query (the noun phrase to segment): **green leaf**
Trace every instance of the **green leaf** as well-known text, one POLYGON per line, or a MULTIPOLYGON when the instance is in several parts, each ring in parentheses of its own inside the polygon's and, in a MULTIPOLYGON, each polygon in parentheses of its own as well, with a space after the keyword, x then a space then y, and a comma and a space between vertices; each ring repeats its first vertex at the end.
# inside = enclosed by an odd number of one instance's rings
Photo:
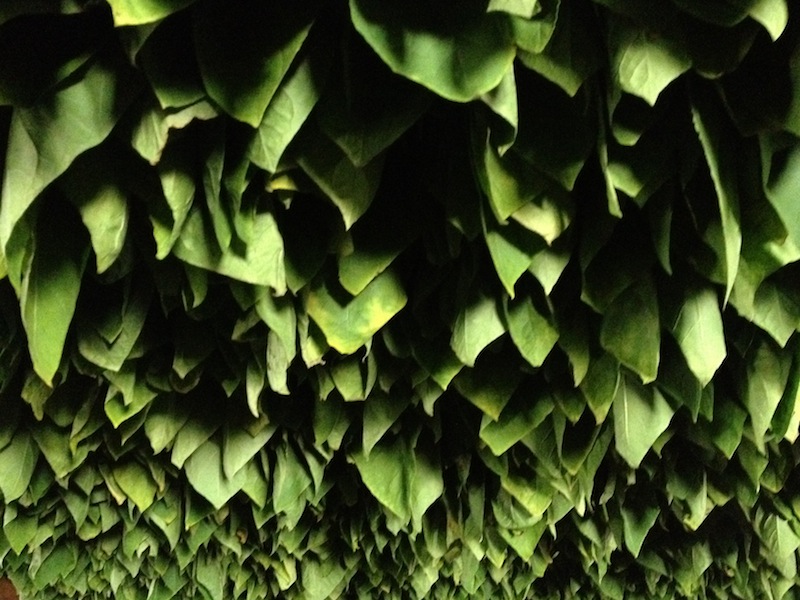
POLYGON ((673 410, 658 390, 651 386, 644 386, 626 375, 622 375, 613 404, 615 440, 617 450, 624 460, 633 468, 638 468, 642 460, 659 436, 666 430, 673 416, 673 410))
POLYGON ((107 0, 111 7, 115 26, 119 27, 133 25, 140 25, 157 21, 192 4, 196 0, 107 0))
POLYGON ((286 278, 283 241, 273 214, 269 212, 252 212, 247 216, 252 222, 253 232, 252 239, 242 254, 231 248, 221 251, 215 244, 208 241, 213 235, 200 210, 196 208, 190 212, 183 229, 173 249, 175 256, 194 266, 213 271, 240 281, 263 286, 270 286, 279 296, 286 292, 286 278))
POLYGON ((365 403, 364 408, 362 442, 364 456, 369 459, 369 454, 372 449, 392 426, 409 405, 408 399, 402 400, 387 394, 375 393, 365 403))
POLYGON ((542 52, 549 42, 555 30, 561 2, 560 0, 539 0, 539 11, 531 18, 522 18, 516 15, 511 21, 514 40, 519 48, 529 53, 537 54, 542 52))
POLYGON ((765 134, 760 137, 760 142, 762 162, 763 184, 768 199, 780 217, 791 239, 795 245, 800 245, 800 203, 796 203, 797 191, 800 187, 800 147, 795 138, 772 136, 765 134))
POLYGON ((0 204, 0 246, 5 254, 12 283, 18 286, 21 275, 20 247, 12 247, 12 236, 20 220, 37 197, 53 180, 64 172, 79 154, 103 142, 134 95, 130 76, 120 77, 119 66, 98 58, 76 83, 60 89, 53 95, 45 97, 30 107, 14 109, 8 138, 0 204))
POLYGON ((485 413, 482 419, 480 429, 480 437, 489 447, 493 454, 499 456, 503 454, 537 427, 553 410, 555 406, 551 394, 542 394, 532 399, 517 394, 501 412, 498 419, 493 419, 490 415, 485 413))
POLYGON ((498 11, 504 12, 522 17, 528 19, 532 18, 539 8, 539 0, 490 0, 487 8, 487 12, 498 11))
POLYGON ((777 349, 770 341, 762 340, 748 355, 742 397, 745 406, 750 415, 754 441, 759 450, 763 450, 765 437, 784 392, 789 374, 791 358, 777 349))
POLYGON ((489 229, 484 232, 490 254, 499 278, 510 297, 514 299, 515 293, 514 287, 517 281, 528 269, 535 255, 544 245, 540 237, 513 222, 507 225, 489 229))
POLYGON ((38 449, 29 433, 24 430, 18 430, 11 442, 0 451, 0 491, 2 491, 3 503, 7 505, 19 499, 28 488, 35 469, 38 457, 38 449))
POLYGON ((322 282, 307 291, 305 298, 306 311, 322 330, 330 346, 344 354, 352 354, 365 344, 393 317, 406 305, 407 297, 399 279, 392 271, 384 271, 369 284, 359 295, 352 297, 333 283, 322 282))
POLYGON ((503 334, 506 330, 497 301, 479 292, 473 295, 458 315, 453 330, 450 345, 455 354, 465 365, 473 367, 478 356, 485 347, 503 334))
POLYGON ((389 69, 359 37, 344 45, 342 70, 333 75, 315 111, 322 132, 337 144, 355 166, 363 167, 396 141, 429 107, 432 96, 427 90, 393 73, 389 69))
POLYGON ((598 54, 594 49, 601 46, 597 33, 596 17, 589 3, 577 2, 560 2, 555 29, 547 44, 540 53, 521 50, 518 54, 520 61, 526 66, 562 88, 570 96, 575 96, 583 83, 600 65, 598 54))
POLYGON ((725 358, 726 352, 722 318, 716 293, 713 288, 707 287, 702 288, 686 287, 684 298, 672 331, 691 370, 703 386, 709 383, 725 358))
POLYGON ((139 510, 143 512, 149 508, 154 501, 158 487, 147 469, 138 462, 131 460, 115 465, 112 470, 113 476, 116 482, 122 490, 135 505, 139 510))
POLYGON ((800 539, 785 520, 776 515, 769 515, 764 521, 759 534, 766 548, 771 562, 782 572, 785 577, 794 578, 797 573, 796 551, 800 545, 800 539))
POLYGON ((392 2, 375 3, 364 0, 350 0, 350 9, 353 25, 385 63, 395 72, 430 89, 444 98, 458 102, 470 101, 496 87, 511 65, 515 55, 506 15, 485 12, 486 2, 470 0, 456 4, 447 3, 431 5, 419 0, 396 3, 392 2))
POLYGON ((541 366, 558 340, 559 335, 557 331, 548 320, 538 313, 531 302, 525 299, 514 302, 508 302, 505 307, 505 316, 511 338, 523 357, 530 365, 537 367, 541 366))
POLYGON ((266 3, 255 0, 243 0, 232 5, 220 0, 209 0, 199 4, 193 12, 193 28, 198 64, 208 95, 233 117, 254 127, 259 126, 270 102, 306 38, 314 17, 315 2, 280 0, 266 3))
POLYGON ((276 172, 280 161, 285 151, 300 129, 317 103, 328 75, 328 64, 329 58, 322 50, 313 53, 296 63, 285 77, 268 104, 248 151, 248 157, 256 165, 272 173, 276 172))
POLYGON ((615 19, 610 33, 614 65, 621 89, 646 100, 651 106, 655 104, 662 91, 673 81, 691 68, 691 60, 683 48, 668 38, 652 32, 647 29, 620 19, 615 19))
POLYGON ((54 377, 59 368, 68 331, 72 320, 81 286, 81 281, 88 253, 87 249, 81 247, 80 241, 59 231, 60 223, 53 222, 59 215, 39 215, 39 226, 34 244, 32 260, 22 282, 20 293, 20 308, 34 370, 48 385, 52 385, 54 377))
POLYGON ((659 507, 655 504, 647 501, 643 502, 641 498, 633 498, 632 501, 623 503, 621 507, 625 545, 634 557, 639 557, 645 538, 653 526, 660 513, 659 507))
POLYGON ((523 376, 515 361, 510 359, 507 353, 483 356, 475 368, 462 371, 455 379, 453 383, 458 392, 480 409, 487 415, 495 421, 499 419, 502 412, 511 399, 523 376))
POLYGON ((726 291, 723 304, 727 304, 736 276, 742 244, 742 236, 739 212, 739 193, 737 175, 737 157, 736 148, 737 144, 728 124, 723 121, 724 110, 710 100, 710 91, 702 90, 695 96, 692 108, 693 122, 702 145, 717 195, 724 242, 724 259, 726 283, 726 291))
POLYGON ((651 276, 646 276, 626 289, 615 298, 604 314, 600 335, 600 342, 604 349, 616 357, 621 363, 630 368, 640 376, 643 382, 647 383, 655 380, 660 360, 660 330, 659 313, 655 288, 651 276))
POLYGON ((201 444, 188 458, 183 467, 186 477, 193 488, 217 509, 221 508, 245 485, 247 470, 241 470, 231 478, 226 477, 224 471, 222 453, 219 443, 215 440, 208 440, 201 444))
POLYGON ((542 517, 553 501, 554 490, 542 479, 538 477, 521 477, 510 475, 501 478, 501 486, 519 502, 531 516, 538 519, 542 517))
POLYGON ((786 28, 789 20, 789 8, 786 0, 755 0, 751 5, 749 9, 749 16, 758 22, 763 25, 774 41, 780 37, 786 28))
POLYGON ((81 218, 89 233, 96 260, 97 273, 103 273, 115 262, 122 252, 126 238, 129 218, 126 195, 115 174, 109 157, 112 150, 85 153, 77 159, 62 179, 62 185, 66 194, 78 208, 81 218))
POLYGON ((591 360, 586 376, 580 384, 580 390, 586 398, 588 406, 594 415, 597 424, 603 423, 613 403, 621 380, 618 360, 608 353, 603 353, 599 358, 591 360))
POLYGON ((302 507, 305 503, 301 500, 301 496, 312 486, 312 480, 295 452, 289 444, 284 442, 276 452, 276 460, 274 474, 272 499, 273 507, 277 513, 285 512, 290 514, 297 511, 298 506, 302 507))
POLYGON ((355 166, 339 147, 323 136, 317 139, 305 138, 301 152, 297 159, 298 163, 325 195, 340 211, 346 229, 350 229, 354 224, 368 209, 378 190, 384 162, 382 154, 362 167, 355 166))
POLYGON ((443 489, 441 470, 426 454, 411 447, 405 438, 397 438, 390 443, 378 443, 367 456, 362 451, 351 455, 365 485, 377 500, 405 522, 411 520, 415 528, 419 527, 422 516, 433 503, 441 496, 443 489))

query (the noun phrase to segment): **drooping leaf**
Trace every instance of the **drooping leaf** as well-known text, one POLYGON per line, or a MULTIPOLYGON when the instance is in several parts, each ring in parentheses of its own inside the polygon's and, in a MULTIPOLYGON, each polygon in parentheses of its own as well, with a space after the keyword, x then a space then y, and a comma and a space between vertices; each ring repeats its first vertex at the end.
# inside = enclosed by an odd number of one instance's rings
POLYGON ((762 340, 753 349, 748 358, 742 397, 745 406, 750 416, 755 445, 761 450, 764 446, 764 440, 784 391, 789 373, 791 361, 786 355, 778 353, 773 344, 766 340, 762 340))
POLYGON ((707 90, 702 90, 696 97, 692 109, 693 121, 702 145, 717 195, 724 243, 724 258, 726 285, 726 291, 723 304, 727 303, 735 280, 742 244, 742 236, 739 211, 739 188, 737 177, 735 146, 731 133, 713 104, 709 100, 707 90))
POLYGON ((267 106, 249 149, 248 156, 253 163, 270 172, 276 172, 280 161, 286 149, 310 114, 318 101, 327 78, 329 56, 320 48, 295 63, 282 81, 267 106))
POLYGON ((218 509, 225 505, 245 484, 246 476, 246 470, 241 470, 230 479, 224 473, 222 452, 219 443, 212 439, 201 444, 188 458, 183 467, 187 478, 192 487, 218 509))
POLYGON ((535 367, 541 366, 558 340, 558 333, 548 320, 538 313, 531 302, 524 299, 508 303, 505 308, 505 318, 507 322, 510 336, 522 355, 528 363, 535 367))
POLYGON ((654 34, 646 29, 632 25, 620 19, 615 21, 610 35, 614 51, 614 62, 617 76, 622 90, 640 97, 647 101, 650 105, 654 105, 662 91, 673 81, 691 68, 691 60, 680 45, 667 38, 654 34))
POLYGON ((496 300, 481 293, 477 293, 470 299, 459 314, 454 325, 450 345, 455 354, 465 365, 474 366, 477 357, 486 346, 506 332, 502 319, 500 309, 496 300))
POLYGON ((52 385, 54 377, 59 368, 67 335, 73 316, 81 286, 81 281, 89 249, 82 247, 81 240, 62 235, 58 230, 59 223, 54 222, 57 216, 41 214, 39 218, 40 222, 30 265, 23 278, 20 293, 20 308, 34 370, 48 385, 52 385))
POLYGON ((193 12, 193 30, 199 67, 207 91, 211 98, 233 117, 255 127, 259 126, 270 102, 306 38, 314 17, 314 3, 309 1, 293 2, 283 0, 267 3, 247 0, 231 5, 221 1, 211 0, 200 3, 193 12))
POLYGON ((192 4, 195 0, 109 0, 114 18, 114 22, 116 27, 135 25, 140 25, 157 21, 192 4))
POLYGON ((269 212, 250 212, 249 217, 252 221, 253 237, 242 255, 232 248, 222 251, 213 243, 208 243, 208 226, 201 211, 195 208, 190 211, 180 235, 175 244, 173 251, 176 256, 192 265, 228 276, 234 279, 257 285, 270 286, 279 296, 286 291, 286 280, 283 239, 280 235, 274 216, 269 212))
POLYGON ((115 480, 124 493, 130 498, 139 510, 143 512, 153 504, 157 490, 157 485, 146 468, 136 461, 129 461, 114 466, 112 472, 115 480))
POLYGON ((20 498, 28 488, 35 469, 38 457, 38 449, 29 433, 24 430, 18 430, 9 444, 0 451, 0 489, 2 493, 4 505, 8 505, 20 498))
POLYGON ((485 14, 485 2, 470 0, 457 5, 443 4, 433 6, 417 0, 400 3, 377 3, 360 0, 350 0, 351 18, 354 26, 386 64, 399 74, 425 86, 444 98, 458 102, 468 102, 496 87, 511 64, 515 54, 506 16, 498 13, 485 14))
POLYGON ((658 306, 655 289, 651 277, 646 276, 626 289, 613 300, 604 314, 600 335, 600 342, 605 349, 613 355, 623 364, 638 374, 645 384, 656 379, 660 358, 660 327, 658 306))
POLYGON ((20 249, 10 247, 15 229, 25 213, 37 197, 53 180, 64 172, 79 154, 97 145, 105 139, 134 95, 135 85, 129 77, 121 77, 114 61, 99 57, 76 82, 59 90, 52 95, 29 107, 16 109, 13 113, 8 140, 0 204, 0 244, 5 253, 12 283, 18 286, 21 274, 20 249))
POLYGON ((352 354, 365 344, 393 317, 405 306, 407 298, 399 278, 391 271, 387 270, 374 279, 359 295, 353 297, 330 282, 323 282, 308 291, 305 298, 306 310, 323 332, 329 344, 343 354, 352 354))
POLYGON ((674 335, 685 357, 689 367, 703 386, 710 382, 726 355, 722 318, 716 293, 710 288, 688 288, 684 300, 672 329, 674 335))
POLYGON ((641 462, 656 440, 668 426, 673 416, 673 410, 657 389, 651 386, 644 386, 627 375, 622 375, 612 406, 614 417, 615 440, 617 451, 632 468, 638 468, 641 462))

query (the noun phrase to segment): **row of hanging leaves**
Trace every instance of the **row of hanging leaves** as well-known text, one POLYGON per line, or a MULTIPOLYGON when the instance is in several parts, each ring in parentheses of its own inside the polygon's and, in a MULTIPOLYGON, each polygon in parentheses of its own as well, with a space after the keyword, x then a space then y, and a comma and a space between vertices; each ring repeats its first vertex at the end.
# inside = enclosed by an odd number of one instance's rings
POLYGON ((2 157, 0 331, 0 572, 11 576, 25 598, 358 598, 783 597, 796 586, 800 525, 798 485, 800 254, 800 14, 784 0, 463 0, 459 3, 382 0, 107 0, 5 0, 0 7, 0 138, 6 141, 2 157))

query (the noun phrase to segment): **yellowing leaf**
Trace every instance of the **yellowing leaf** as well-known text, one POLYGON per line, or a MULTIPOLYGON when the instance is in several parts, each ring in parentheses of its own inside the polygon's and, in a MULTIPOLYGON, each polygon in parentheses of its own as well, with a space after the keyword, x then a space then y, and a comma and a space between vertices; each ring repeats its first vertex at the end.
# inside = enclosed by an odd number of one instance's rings
POLYGON ((352 354, 365 344, 393 317, 405 306, 407 298, 399 279, 392 271, 385 271, 379 275, 358 295, 354 297, 338 287, 335 283, 324 282, 314 287, 307 292, 305 300, 307 312, 320 328, 325 336, 329 345, 344 354, 352 354))

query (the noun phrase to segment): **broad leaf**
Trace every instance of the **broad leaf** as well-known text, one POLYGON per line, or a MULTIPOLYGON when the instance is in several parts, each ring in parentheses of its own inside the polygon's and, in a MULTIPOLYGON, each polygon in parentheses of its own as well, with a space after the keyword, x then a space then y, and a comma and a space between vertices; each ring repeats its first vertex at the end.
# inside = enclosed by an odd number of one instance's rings
POLYGON ((28 432, 22 429, 17 431, 10 443, 0 451, 0 489, 4 506, 8 505, 20 498, 28 488, 36 466, 39 452, 36 445, 28 432))
POLYGON ((196 0, 109 0, 113 14, 115 26, 119 27, 133 25, 139 25, 154 22, 162 19, 171 14, 192 4, 196 0))
POLYGON ((444 98, 458 102, 466 102, 476 98, 497 86, 513 61, 515 54, 506 15, 494 13, 485 14, 485 2, 474 0, 452 4, 446 3, 431 5, 419 0, 404 2, 371 2, 364 0, 350 0, 351 18, 356 29, 388 66, 401 75, 425 86, 444 98))
POLYGON ((626 289, 615 298, 605 312, 600 333, 600 342, 604 348, 613 355, 623 364, 638 374, 645 384, 656 379, 660 358, 660 327, 658 306, 655 288, 651 276, 646 276, 626 289))
POLYGON ((323 332, 329 344, 343 354, 352 354, 365 344, 396 314, 405 306, 407 299, 399 278, 392 271, 386 271, 377 277, 358 295, 353 297, 334 284, 326 282, 319 284, 308 291, 305 298, 306 310, 323 332))
POLYGON ((216 440, 208 440, 198 447, 185 462, 184 469, 187 478, 192 487, 218 509, 225 505, 245 484, 247 470, 241 470, 231 478, 226 477, 223 467, 223 460, 220 445, 216 440))
POLYGON ((497 300, 479 293, 470 298, 459 314, 454 325, 450 345, 456 355, 465 365, 473 367, 478 356, 485 347, 506 332, 497 300))
POLYGON ((519 301, 506 303, 505 316, 511 338, 525 360, 534 367, 540 367, 558 340, 558 333, 548 320, 538 313, 531 302, 525 299, 520 299, 519 301))
POLYGON ((173 250, 175 255, 189 264, 222 274, 237 280, 263 286, 270 286, 279 295, 286 291, 286 280, 283 239, 280 235, 274 216, 269 212, 251 212, 247 217, 252 221, 253 233, 252 241, 241 255, 233 247, 221 252, 214 243, 209 243, 209 237, 213 235, 204 219, 202 211, 195 208, 190 213, 173 250))
POLYGON ((624 374, 620 381, 613 403, 615 441, 617 450, 624 460, 633 468, 637 468, 658 437, 666 430, 673 416, 673 410, 658 390, 650 386, 646 387, 624 374))
POLYGON ((54 94, 27 108, 17 108, 13 113, 8 139, 0 205, 0 244, 8 261, 9 273, 12 283, 18 286, 21 275, 20 248, 10 248, 13 233, 20 220, 36 198, 53 180, 64 172, 78 155, 102 142, 109 133, 133 96, 132 84, 119 74, 118 66, 107 60, 97 59, 76 83, 59 90, 54 94))
POLYGON ((717 295, 712 288, 687 288, 684 299, 675 322, 671 329, 685 357, 689 367, 703 386, 708 384, 725 358, 726 352, 722 318, 719 307, 717 295))
POLYGON ((200 3, 193 13, 194 40, 200 70, 208 95, 233 117, 254 127, 258 127, 270 102, 306 38, 314 17, 314 3, 305 0, 298 2, 281 0, 265 3, 254 0, 243 0, 232 5, 220 0, 210 0, 200 3))
POLYGON ((136 461, 129 461, 116 465, 112 470, 113 475, 116 482, 122 490, 140 511, 144 512, 153 503, 157 489, 157 485, 146 468, 136 461))
POLYGON ((20 308, 34 370, 48 385, 52 385, 54 377, 59 368, 68 331, 72 320, 81 286, 81 281, 89 249, 82 247, 81 241, 62 234, 58 231, 59 224, 52 222, 59 216, 41 214, 32 259, 23 279, 20 294, 20 308))

